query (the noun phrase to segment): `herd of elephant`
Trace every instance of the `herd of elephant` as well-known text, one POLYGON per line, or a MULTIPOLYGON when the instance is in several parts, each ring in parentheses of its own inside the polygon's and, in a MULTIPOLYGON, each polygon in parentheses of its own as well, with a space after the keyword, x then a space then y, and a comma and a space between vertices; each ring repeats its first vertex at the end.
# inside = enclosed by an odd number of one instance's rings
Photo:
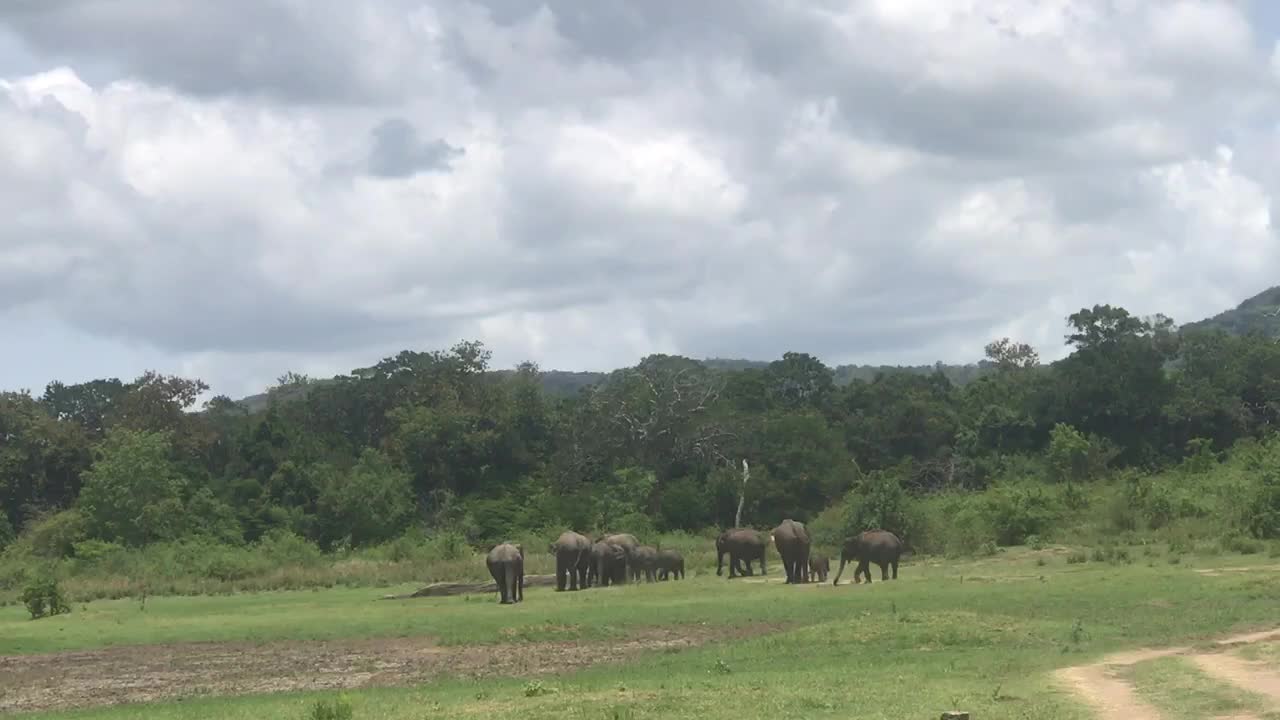
MULTIPOLYGON (((624 533, 603 535, 594 541, 569 529, 549 545, 549 552, 555 557, 556 591, 575 590, 645 580, 650 582, 684 578, 684 558, 679 552, 641 544, 634 535, 624 533)), ((729 556, 729 578, 753 575, 752 562, 759 561, 761 575, 766 574, 765 557, 767 546, 772 541, 783 562, 787 583, 826 582, 831 561, 825 555, 811 555, 811 539, 803 523, 785 519, 767 535, 749 528, 732 528, 721 533, 716 540, 717 576, 722 576, 725 555, 729 556)), ((832 585, 837 585, 847 563, 856 561, 855 582, 871 582, 869 563, 880 566, 883 580, 896 579, 903 548, 901 540, 890 531, 875 529, 844 539, 841 550, 840 566, 832 585)), ((524 585, 524 553, 521 544, 503 543, 492 548, 486 559, 487 567, 496 584, 501 604, 522 602, 524 585)))

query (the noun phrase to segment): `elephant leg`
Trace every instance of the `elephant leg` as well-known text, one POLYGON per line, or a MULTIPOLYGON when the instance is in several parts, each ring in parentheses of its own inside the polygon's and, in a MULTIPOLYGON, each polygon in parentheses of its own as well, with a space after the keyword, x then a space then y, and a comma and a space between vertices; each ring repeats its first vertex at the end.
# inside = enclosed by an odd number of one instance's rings
POLYGON ((891 563, 892 567, 892 579, 896 580, 898 576, 898 560, 894 559, 891 563))
POLYGON ((882 581, 886 581, 889 579, 888 568, 888 563, 879 563, 880 568, 882 572, 882 581))
POLYGON ((557 592, 566 590, 567 581, 565 563, 562 558, 557 557, 556 562, 556 588, 557 592))
POLYGON ((865 575, 866 582, 869 584, 872 582, 871 575, 869 571, 869 561, 863 558, 859 563, 855 571, 855 577, 861 575, 865 575))

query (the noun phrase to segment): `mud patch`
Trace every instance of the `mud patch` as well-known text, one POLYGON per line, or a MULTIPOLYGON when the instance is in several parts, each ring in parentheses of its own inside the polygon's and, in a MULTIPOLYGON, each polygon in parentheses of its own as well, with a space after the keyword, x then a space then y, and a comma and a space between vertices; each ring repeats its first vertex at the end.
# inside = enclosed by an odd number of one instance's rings
POLYGON ((445 677, 475 678, 549 675, 624 660, 649 651, 687 649, 715 641, 752 636, 782 629, 778 626, 757 625, 726 627, 699 625, 629 630, 627 639, 601 642, 566 641, 468 646, 438 646, 429 638, 389 638, 328 641, 294 641, 263 643, 194 643, 118 647, 89 651, 0 657, 0 714, 182 699, 193 697, 414 685, 445 677))

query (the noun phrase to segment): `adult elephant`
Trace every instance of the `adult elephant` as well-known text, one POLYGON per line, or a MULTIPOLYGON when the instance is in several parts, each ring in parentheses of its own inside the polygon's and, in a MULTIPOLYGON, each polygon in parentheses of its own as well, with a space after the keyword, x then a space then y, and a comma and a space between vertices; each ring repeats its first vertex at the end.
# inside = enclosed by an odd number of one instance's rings
POLYGON ((679 552, 672 550, 660 550, 657 555, 656 563, 658 575, 658 580, 663 581, 670 579, 668 578, 680 579, 685 576, 683 556, 679 552))
POLYGON ((569 590, 574 591, 586 587, 586 578, 589 567, 591 543, 586 537, 576 532, 570 530, 562 533, 556 541, 550 544, 549 551, 555 558, 556 568, 556 591, 564 591, 567 583, 569 590))
POLYGON ((892 566, 892 579, 897 579, 899 559, 903 550, 903 543, 894 533, 880 529, 866 531, 852 537, 846 538, 842 546, 840 566, 832 586, 837 585, 847 562, 858 560, 855 570, 855 582, 859 582, 859 575, 865 575, 867 583, 871 582, 868 564, 873 562, 879 566, 882 572, 882 580, 889 580, 888 566, 892 566))
POLYGON ((629 567, 633 568, 633 580, 638 582, 642 574, 647 582, 655 582, 658 556, 658 550, 652 546, 642 545, 636 548, 629 559, 629 567))
POLYGON ((486 558, 486 565, 497 586, 500 604, 522 603, 524 582, 524 561, 523 550, 521 544, 501 543, 492 548, 486 558))
POLYGON ((732 528, 721 533, 716 539, 717 559, 717 577, 722 575, 724 555, 728 554, 730 558, 729 567, 729 578, 731 579, 739 575, 752 576, 751 561, 759 559, 761 575, 767 574, 765 560, 767 542, 758 531, 745 528, 732 528))
POLYGON ((811 539, 804 525, 789 518, 784 520, 771 532, 771 537, 783 562, 788 584, 807 583, 808 564, 811 546, 811 539))
POLYGON ((625 583, 628 575, 636 575, 635 571, 631 568, 632 563, 631 558, 634 552, 641 544, 634 535, 629 533, 617 533, 606 535, 599 540, 601 541, 616 545, 623 549, 626 559, 625 563, 626 571, 624 572, 622 582, 625 583))
POLYGON ((625 582, 627 569, 626 564, 626 551, 620 546, 600 539, 593 545, 590 552, 590 565, 588 573, 588 586, 597 586, 606 587, 611 584, 621 584, 625 582))
POLYGON ((829 573, 830 562, 828 557, 824 555, 812 555, 809 564, 809 578, 810 582, 825 582, 829 573))

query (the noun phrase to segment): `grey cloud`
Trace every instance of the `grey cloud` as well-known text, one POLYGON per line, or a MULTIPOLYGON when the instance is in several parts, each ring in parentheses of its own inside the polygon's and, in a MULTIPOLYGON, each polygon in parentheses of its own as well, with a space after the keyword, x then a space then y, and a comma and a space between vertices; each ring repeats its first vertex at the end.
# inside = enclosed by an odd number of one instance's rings
POLYGON ((465 153, 465 149, 454 147, 442 139, 425 142, 420 139, 416 129, 403 118, 388 118, 372 130, 373 143, 368 162, 368 171, 375 176, 391 178, 401 178, 410 176, 420 171, 448 168, 451 161, 465 153))
MULTIPOLYGON (((208 354, 212 381, 245 382, 235 358, 280 358, 326 358, 342 368, 403 347, 440 346, 484 334, 501 356, 530 347, 565 367, 601 367, 635 361, 633 347, 670 343, 686 354, 769 358, 798 349, 830 359, 969 360, 1000 327, 1030 328, 1057 348, 1063 303, 1121 302, 1140 312, 1197 307, 1180 289, 1219 301, 1215 288, 1275 277, 1280 255, 1263 249, 1275 232, 1243 224, 1269 199, 1280 176, 1262 162, 1277 142, 1259 121, 1275 115, 1275 89, 1261 84, 1248 47, 1239 73, 1220 61, 1215 88, 1182 66, 1130 52, 1134 17, 1118 17, 1062 39, 1022 35, 965 64, 972 37, 926 37, 869 24, 851 39, 818 13, 857 3, 522 0, 459 3, 335 2, 304 14, 297 2, 153 3, 57 1, 0 8, 0 19, 49 65, 66 60, 83 77, 110 72, 173 86, 178 96, 80 114, 55 107, 21 114, 22 122, 66 140, 49 144, 46 175, 0 169, 0 207, 40 209, 0 229, 0 279, 30 247, 68 248, 72 261, 49 256, 39 282, 3 284, 10 304, 42 305, 89 334, 149 342, 174 357, 208 354), (140 187, 128 173, 146 172, 152 138, 111 135, 108 124, 212 95, 224 97, 225 117, 200 106, 213 141, 242 130, 249 139, 221 159, 238 180, 257 167, 272 180, 248 198, 194 172, 173 174, 193 187, 140 187), (1235 168, 1268 183, 1261 200, 1223 183, 1228 169, 1183 165, 1226 139, 1238 146, 1235 168), (607 143, 651 142, 614 158, 559 144, 569 123, 602 128, 607 143), (64 187, 89 186, 120 218, 107 233, 79 219, 64 187), (667 143, 686 142, 711 158, 713 169, 680 167, 667 143), (1155 174, 1166 165, 1186 171, 1190 198, 1173 198, 1155 174), (805 106, 832 99, 837 110, 826 127, 801 121, 805 106), (717 201, 713 181, 741 187, 741 206, 717 201), (814 146, 791 153, 805 128, 818 133, 814 146), (1247 252, 1258 258, 1245 273, 1228 255, 1247 252), (1107 67, 1072 63, 1070 45, 1107 67), (1203 236, 1223 237, 1222 251, 1204 251, 1203 236), (611 187, 644 181, 634 198, 611 187), (704 196, 667 198, 679 186, 704 196), (1129 266, 1128 249, 1150 252, 1129 266), (884 153, 911 156, 896 167, 884 153)), ((188 147, 165 146, 165 164, 181 169, 201 147, 196 136, 188 147)))
POLYGON ((298 3, 291 0, 165 0, 162 4, 147 0, 17 0, 0 4, 0 23, 27 42, 33 50, 53 59, 114 77, 139 77, 201 96, 266 94, 292 101, 323 102, 371 102, 395 92, 401 72, 415 69, 382 62, 382 49, 393 42, 387 30, 402 30, 404 23, 391 23, 393 11, 413 6, 399 1, 366 4, 332 0, 298 3))

